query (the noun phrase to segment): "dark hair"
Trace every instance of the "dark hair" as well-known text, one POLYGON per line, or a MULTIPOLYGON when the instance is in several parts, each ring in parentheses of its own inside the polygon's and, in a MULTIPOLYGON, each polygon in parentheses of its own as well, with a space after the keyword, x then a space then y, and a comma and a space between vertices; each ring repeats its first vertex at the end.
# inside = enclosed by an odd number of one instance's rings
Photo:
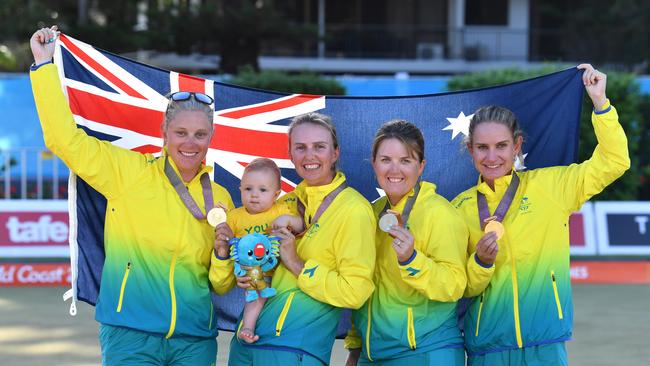
POLYGON ((399 119, 394 119, 383 124, 377 131, 373 142, 372 151, 372 160, 374 161, 380 144, 385 140, 393 138, 398 140, 404 144, 411 155, 416 158, 421 162, 425 159, 425 148, 423 135, 418 127, 408 121, 399 119))
POLYGON ((177 101, 169 100, 167 108, 163 118, 162 127, 163 132, 167 129, 169 124, 176 116, 179 112, 186 111, 199 111, 204 112, 210 124, 210 130, 214 131, 213 121, 214 111, 211 106, 197 101, 192 97, 188 99, 181 101, 177 101))
POLYGON ((278 189, 280 189, 281 185, 281 173, 279 168, 276 163, 272 160, 268 158, 256 158, 247 165, 244 170, 244 175, 248 172, 261 171, 268 171, 272 173, 275 177, 278 189))
POLYGON ((328 130, 331 136, 333 142, 333 146, 335 149, 339 147, 338 142, 336 130, 329 116, 322 114, 313 112, 300 115, 293 118, 288 130, 289 142, 290 142, 292 133, 295 127, 308 123, 320 126, 328 130))
POLYGON ((505 107, 491 105, 482 107, 475 111, 469 125, 469 133, 466 139, 467 144, 473 142, 473 134, 476 126, 484 122, 494 122, 502 124, 507 127, 511 134, 514 142, 521 136, 523 139, 523 132, 519 127, 518 121, 514 113, 505 107))

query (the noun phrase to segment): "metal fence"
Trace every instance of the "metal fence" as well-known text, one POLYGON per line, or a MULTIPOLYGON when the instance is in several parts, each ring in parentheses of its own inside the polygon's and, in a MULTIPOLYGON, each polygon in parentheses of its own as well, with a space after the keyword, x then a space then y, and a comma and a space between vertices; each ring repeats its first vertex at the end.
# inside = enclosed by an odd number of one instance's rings
POLYGON ((62 161, 48 150, 41 148, 17 148, 13 149, 0 149, 0 199, 62 199, 67 198, 67 184, 69 171, 62 161))

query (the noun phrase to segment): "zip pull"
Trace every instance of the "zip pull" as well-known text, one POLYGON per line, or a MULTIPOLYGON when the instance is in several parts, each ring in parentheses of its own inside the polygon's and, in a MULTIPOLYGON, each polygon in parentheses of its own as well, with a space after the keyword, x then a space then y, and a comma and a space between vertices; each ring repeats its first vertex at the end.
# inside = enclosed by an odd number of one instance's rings
POLYGON ((71 303, 70 309, 69 310, 69 314, 72 316, 76 316, 77 312, 76 304, 76 300, 73 300, 71 303))
POLYGON ((77 312, 76 304, 76 300, 73 295, 73 289, 71 288, 64 293, 62 297, 64 302, 71 298, 72 298, 72 301, 70 306, 69 313, 72 316, 76 316, 77 312))

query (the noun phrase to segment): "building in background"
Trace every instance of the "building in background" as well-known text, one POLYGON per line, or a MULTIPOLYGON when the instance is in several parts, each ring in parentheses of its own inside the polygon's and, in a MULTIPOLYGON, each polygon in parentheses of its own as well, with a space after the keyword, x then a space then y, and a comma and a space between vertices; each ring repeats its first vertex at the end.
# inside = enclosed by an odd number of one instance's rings
POLYGON ((290 46, 275 48, 270 45, 264 48, 265 55, 281 55, 310 56, 325 58, 423 59, 446 60, 470 60, 529 61, 529 31, 530 5, 528 0, 494 0, 489 2, 477 0, 355 0, 351 1, 331 0, 294 1, 293 6, 284 5, 288 16, 298 21, 317 24, 325 36, 316 47, 312 46, 300 48, 290 46))
MULTIPOLYGON (((549 59, 538 49, 531 49, 531 44, 537 48, 539 33, 530 30, 531 18, 540 19, 532 11, 531 0, 495 0, 491 1, 469 0, 301 0, 273 2, 258 0, 256 7, 275 6, 288 23, 312 26, 316 31, 314 37, 271 37, 261 40, 259 66, 263 69, 304 70, 332 73, 387 73, 404 72, 424 74, 450 74, 514 66, 527 68, 537 61, 549 59)), ((206 72, 211 72, 219 56, 208 57, 198 54, 179 56, 159 53, 151 54, 139 53, 139 60, 174 70, 187 65, 206 72)), ((146 28, 146 18, 140 17, 139 29, 146 28)), ((201 1, 194 1, 194 6, 201 6, 201 1)), ((141 12, 146 12, 147 7, 141 7, 141 12)), ((558 55, 547 55, 556 60, 558 55)))

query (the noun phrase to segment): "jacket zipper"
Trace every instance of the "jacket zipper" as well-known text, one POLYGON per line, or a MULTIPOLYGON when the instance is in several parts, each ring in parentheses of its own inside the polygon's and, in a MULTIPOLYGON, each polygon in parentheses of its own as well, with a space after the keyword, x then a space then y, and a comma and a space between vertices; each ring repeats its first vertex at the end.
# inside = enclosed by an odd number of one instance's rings
POLYGON ((517 278, 516 263, 514 255, 511 247, 509 249, 511 260, 512 273, 511 274, 512 278, 513 294, 513 307, 516 337, 518 348, 522 348, 523 344, 521 332, 519 311, 518 294, 518 283, 517 278))
POLYGON ((176 299, 174 285, 174 276, 175 268, 178 252, 174 252, 170 266, 169 279, 169 283, 171 302, 171 314, 170 327, 166 336, 167 339, 171 338, 172 335, 175 329, 176 319, 176 299))
POLYGON ((554 271, 551 271, 551 276, 553 289, 555 298, 556 305, 557 307, 558 317, 561 321, 563 318, 563 314, 561 305, 555 276, 554 271))
POLYGON ((370 350, 370 333, 371 329, 372 313, 371 308, 372 310, 372 295, 368 300, 367 315, 368 319, 367 321, 366 338, 365 340, 366 344, 366 348, 368 360, 373 361, 370 350))
POLYGON ((293 293, 290 293, 287 299, 279 316, 278 320, 276 324, 276 336, 280 336, 282 331, 283 325, 285 321, 287 315, 291 306, 291 304, 295 294, 295 292, 291 292, 293 293))
POLYGON ((213 320, 214 311, 212 301, 211 299, 210 304, 210 315, 208 329, 209 330, 211 329, 213 320))
POLYGON ((476 328, 475 337, 478 337, 479 333, 479 331, 481 316, 484 303, 484 293, 482 293, 480 297, 480 303, 477 318, 477 323, 476 328))
POLYGON ((131 262, 128 262, 125 270, 121 286, 118 303, 117 307, 116 312, 121 312, 122 307, 125 288, 129 275, 131 267, 131 262))
POLYGON ((415 332, 413 315, 413 311, 411 307, 410 306, 407 310, 407 336, 409 345, 412 350, 416 350, 416 339, 415 332))

